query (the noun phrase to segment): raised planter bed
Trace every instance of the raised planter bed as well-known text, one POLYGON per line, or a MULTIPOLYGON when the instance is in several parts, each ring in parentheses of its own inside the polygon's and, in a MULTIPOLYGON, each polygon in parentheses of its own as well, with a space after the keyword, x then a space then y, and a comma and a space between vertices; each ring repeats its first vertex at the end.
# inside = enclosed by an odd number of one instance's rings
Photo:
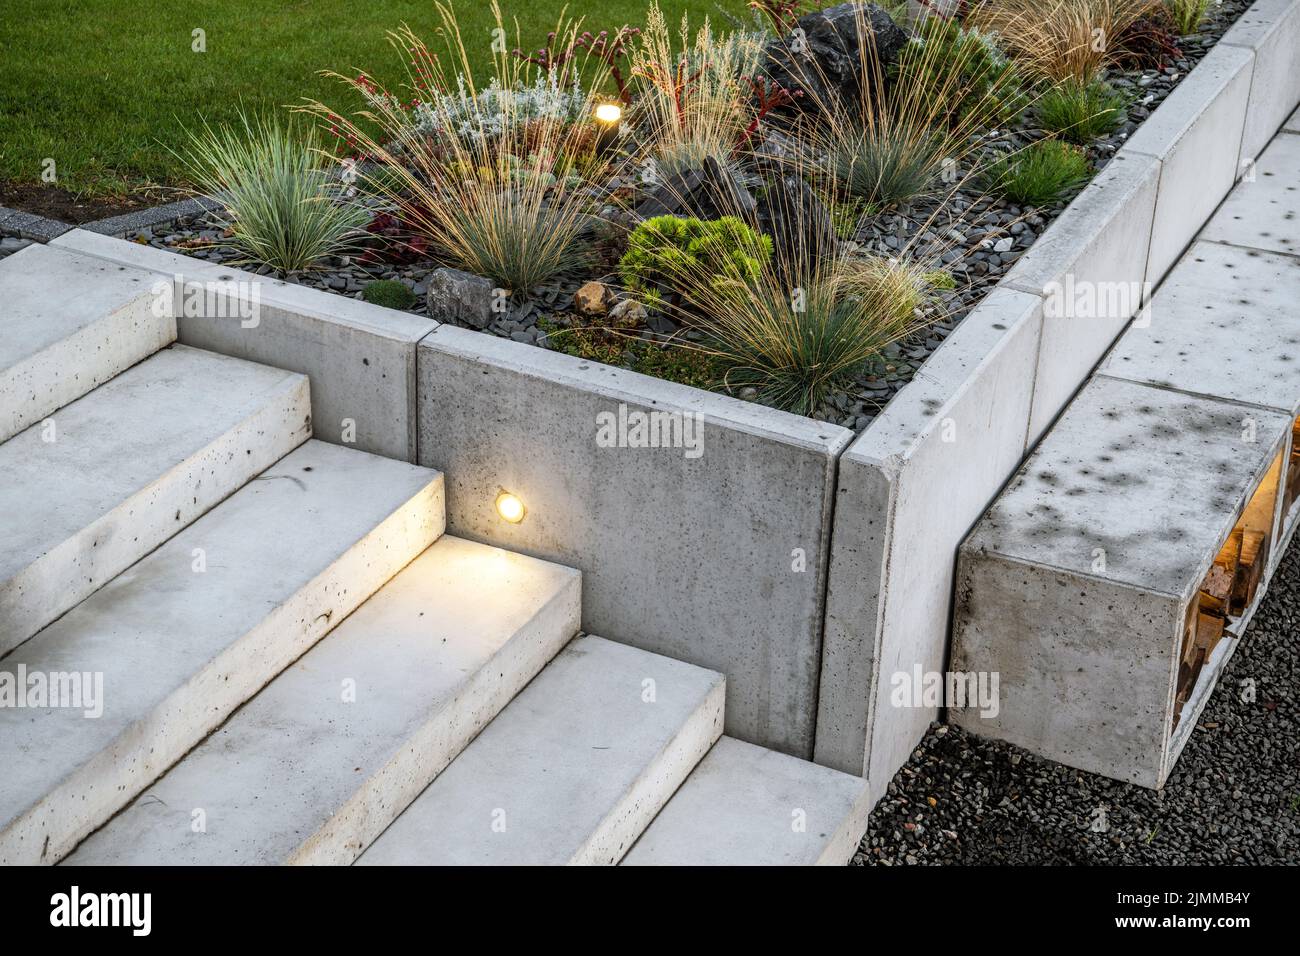
MULTIPOLYGON (((890 674, 914 666, 943 670, 956 544, 1131 316, 1117 313, 1093 324, 1044 318, 1043 276, 1106 282, 1154 282, 1146 262, 1160 198, 1162 157, 1123 148, 1017 264, 1019 283, 1010 275, 957 326, 904 390, 855 439, 852 430, 484 334, 448 326, 136 244, 98 245, 99 253, 190 280, 258 282, 280 319, 250 330, 229 318, 201 314, 179 319, 180 340, 309 373, 320 437, 341 441, 343 418, 355 421, 358 446, 434 465, 448 474, 448 523, 452 532, 580 567, 588 579, 585 626, 728 673, 728 733, 873 778, 873 800, 935 715, 934 708, 894 709, 886 703, 890 674), (601 413, 619 414, 621 409, 683 417, 703 414, 704 455, 688 459, 683 448, 643 448, 617 454, 597 441, 601 413), (492 515, 491 502, 502 487, 520 494, 529 506, 529 519, 515 526, 492 515), (340 328, 370 344, 350 353, 339 348, 340 328), (390 395, 381 412, 369 412, 381 393, 390 395)), ((1241 81, 1198 85, 1180 103, 1171 98, 1157 110, 1205 110, 1225 91, 1240 96, 1241 81)), ((112 240, 72 232, 57 242, 83 250, 112 240)), ((1293 49, 1249 53, 1288 59, 1293 49)))

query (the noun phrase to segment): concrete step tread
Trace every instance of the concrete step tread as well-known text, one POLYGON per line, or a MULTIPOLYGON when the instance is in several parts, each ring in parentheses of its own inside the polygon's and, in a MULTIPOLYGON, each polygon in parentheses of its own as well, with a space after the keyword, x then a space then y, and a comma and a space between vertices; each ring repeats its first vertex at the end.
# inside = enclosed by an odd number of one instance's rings
POLYGON ((726 736, 717 742, 643 834, 624 859, 621 865, 842 865, 851 859, 867 826, 869 807, 866 780, 726 736))
POLYGON ((5 515, 5 545, 0 557, 0 655, 29 636, 311 436, 310 405, 306 376, 178 345, 158 352, 51 415, 48 425, 36 424, 0 445, 0 512, 5 515))
POLYGON ((32 245, 0 261, 0 442, 176 339, 176 323, 169 310, 153 310, 155 274, 48 245, 32 245))
POLYGON ((572 641, 359 858, 359 864, 515 864, 616 863, 721 733, 725 679, 718 673, 589 635, 572 641))
POLYGON ((64 861, 70 864, 224 864, 348 863, 382 831, 579 629, 580 575, 573 569, 445 535, 238 711, 228 721, 64 861), (193 810, 203 811, 205 827, 195 833, 193 810))
POLYGON ((0 673, 102 674, 102 715, 92 719, 69 707, 1 707, 0 714, 0 863, 52 861, 133 797, 233 711, 437 539, 444 524, 442 476, 435 471, 310 440, 0 661, 0 673))

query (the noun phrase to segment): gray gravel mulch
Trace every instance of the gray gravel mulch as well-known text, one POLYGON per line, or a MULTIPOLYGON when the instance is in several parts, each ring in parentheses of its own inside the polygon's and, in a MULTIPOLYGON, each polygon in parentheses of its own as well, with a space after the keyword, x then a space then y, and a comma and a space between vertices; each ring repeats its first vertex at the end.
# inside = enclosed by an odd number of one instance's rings
POLYGON ((1300 546, 1288 552, 1164 788, 1157 792, 1066 767, 1001 742, 986 740, 945 725, 934 724, 870 817, 869 829, 853 861, 855 865, 961 864, 1084 864, 1105 865, 1300 864, 1300 546))

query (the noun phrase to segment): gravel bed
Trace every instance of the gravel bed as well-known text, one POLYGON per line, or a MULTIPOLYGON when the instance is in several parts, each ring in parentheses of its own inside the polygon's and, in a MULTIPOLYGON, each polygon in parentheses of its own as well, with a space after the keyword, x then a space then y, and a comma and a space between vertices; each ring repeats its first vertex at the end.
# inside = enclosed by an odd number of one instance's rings
POLYGON ((1288 552, 1162 791, 1157 792, 1069 768, 1004 743, 986 740, 945 725, 934 724, 870 817, 869 829, 852 863, 857 865, 996 864, 1097 864, 1101 865, 1274 864, 1300 861, 1300 549, 1294 545, 1288 552))
MULTIPOLYGON (((888 255, 907 248, 940 259, 956 280, 958 287, 937 299, 923 331, 891 346, 847 390, 829 395, 811 417, 862 432, 945 339, 1065 207, 1065 201, 1046 208, 1019 207, 996 197, 958 192, 950 204, 935 214, 935 200, 916 203, 913 208, 872 218, 855 237, 861 249, 888 255)), ((1226 0, 1211 10, 1201 34, 1179 39, 1182 55, 1161 69, 1112 71, 1108 81, 1133 99, 1124 122, 1114 133, 1087 146, 1094 169, 1100 172, 1135 129, 1209 50, 1252 0, 1226 0)), ((546 327, 569 326, 573 292, 587 279, 603 277, 591 273, 566 278, 537 291, 493 323, 486 331, 521 342, 548 347, 546 327)), ((439 264, 426 260, 404 265, 365 265, 349 259, 332 262, 325 270, 285 278, 327 291, 359 298, 365 283, 379 278, 401 281, 414 291, 418 300, 409 312, 426 315, 425 295, 429 275, 439 264)), ((185 220, 160 235, 146 229, 129 238, 216 262, 236 263, 236 254, 211 244, 221 239, 222 225, 208 217, 185 220)), ((1026 122, 1014 130, 990 131, 989 139, 1018 147, 1043 135, 1026 122)), ((652 316, 641 333, 643 340, 662 341, 680 330, 665 316, 652 316)), ((740 398, 753 399, 752 388, 739 392, 740 398)))

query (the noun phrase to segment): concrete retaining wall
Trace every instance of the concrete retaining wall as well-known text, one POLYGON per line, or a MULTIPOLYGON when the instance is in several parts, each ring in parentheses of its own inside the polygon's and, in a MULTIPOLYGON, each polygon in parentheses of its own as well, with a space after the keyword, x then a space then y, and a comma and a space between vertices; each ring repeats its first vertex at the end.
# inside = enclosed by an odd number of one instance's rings
POLYGON ((1289 116, 1300 99, 1300 3, 1295 0, 1258 0, 1221 39, 1220 46, 1229 45, 1246 49, 1255 54, 1244 133, 1241 145, 1241 159, 1246 160, 1258 157, 1277 129, 1289 116))
POLYGON ((78 229, 61 235, 52 244, 155 272, 169 283, 178 275, 187 286, 184 314, 176 316, 179 342, 308 375, 311 382, 313 426, 315 437, 413 463, 416 457, 415 345, 436 324, 421 317, 138 244, 78 229), (254 327, 231 304, 231 296, 245 296, 255 287, 259 308, 254 327), (208 298, 187 293, 215 290, 208 298))
POLYGON ((1289 37, 1300 0, 1261 0, 1222 45, 1211 51, 1005 277, 841 458, 828 585, 815 759, 841 770, 869 776, 874 804, 939 710, 911 705, 894 685, 915 672, 943 672, 948 648, 956 546, 1142 306, 1142 297, 1121 292, 1159 282, 1242 173, 1240 159, 1272 136, 1300 98, 1300 44, 1289 37), (1242 116, 1266 116, 1257 135, 1242 116))
POLYGON ((444 470, 450 533, 580 568, 584 575, 583 628, 638 647, 721 671, 727 675, 727 734, 802 757, 812 756, 821 645, 821 617, 836 460, 854 436, 847 429, 484 334, 442 325, 419 346, 419 462, 444 470), (652 411, 701 428, 698 446, 637 447, 633 431, 618 442, 619 419, 652 411), (494 500, 503 489, 519 496, 528 510, 522 523, 510 525, 497 514, 494 500))

